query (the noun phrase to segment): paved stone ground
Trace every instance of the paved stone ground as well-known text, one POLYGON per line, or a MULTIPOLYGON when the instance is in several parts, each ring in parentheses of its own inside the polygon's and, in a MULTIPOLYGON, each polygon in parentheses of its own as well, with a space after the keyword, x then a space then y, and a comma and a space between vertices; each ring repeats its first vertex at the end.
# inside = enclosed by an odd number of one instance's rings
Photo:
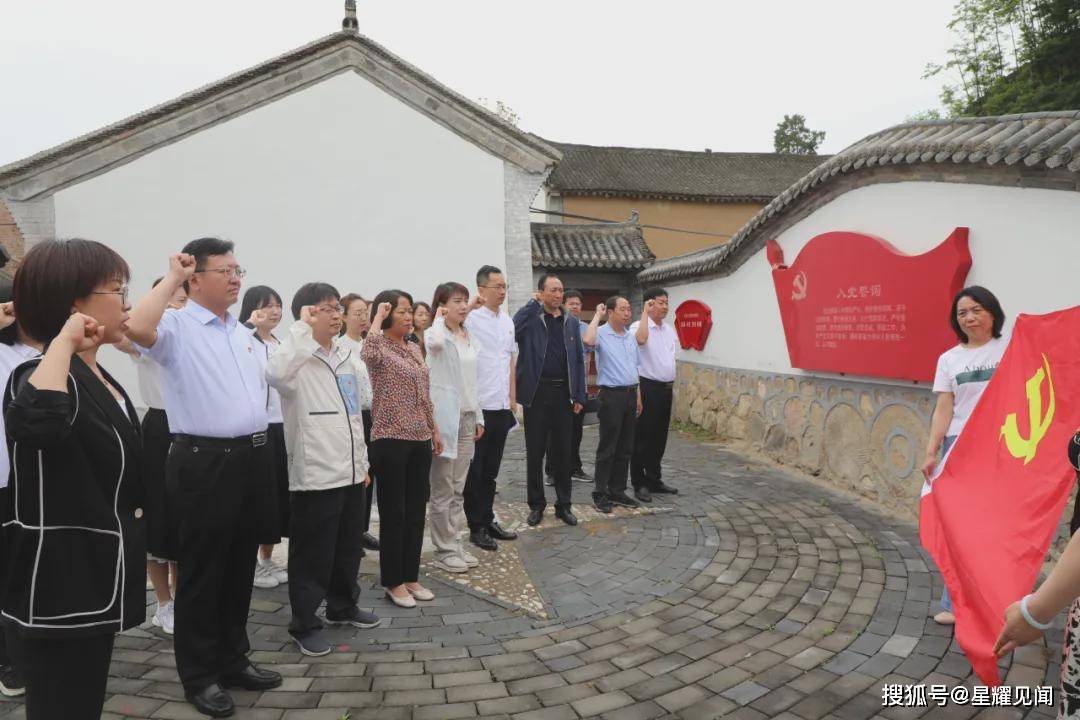
MULTIPOLYGON (((285 633, 289 617, 286 589, 255 591, 250 626, 255 662, 272 665, 287 678, 283 687, 270 693, 234 692, 239 717, 273 720, 376 718, 380 720, 495 717, 535 720, 601 716, 621 720, 658 717, 809 720, 875 718, 1053 717, 1053 707, 981 709, 959 705, 883 708, 882 687, 887 684, 972 685, 976 682, 950 631, 931 622, 942 583, 918 544, 916 530, 773 467, 676 433, 671 435, 664 478, 682 490, 677 497, 662 497, 661 511, 592 520, 573 528, 546 521, 546 528, 522 533, 516 550, 544 607, 542 614, 492 600, 476 589, 429 577, 438 599, 409 611, 390 606, 370 575, 362 576, 362 603, 384 618, 383 626, 369 631, 330 630, 339 651, 318 659, 302 658, 285 633)), ((178 685, 171 642, 146 625, 117 638, 105 717, 195 718, 178 685)), ((1051 646, 1026 647, 1002 666, 1007 685, 1056 685, 1061 630, 1051 631, 1051 646)), ((500 498, 503 517, 519 516, 525 487, 522 436, 517 432, 509 443, 500 498)), ((574 483, 580 515, 584 516, 589 486, 574 483)), ((21 704, 0 705, 7 718, 22 716, 21 704)), ((586 430, 584 457, 595 448, 595 430, 586 430)))

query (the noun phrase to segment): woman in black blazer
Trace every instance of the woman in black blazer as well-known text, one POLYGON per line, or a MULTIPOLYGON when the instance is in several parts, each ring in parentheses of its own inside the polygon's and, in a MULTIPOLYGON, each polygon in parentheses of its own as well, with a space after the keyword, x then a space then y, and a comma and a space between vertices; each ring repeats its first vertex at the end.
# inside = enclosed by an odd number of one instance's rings
POLYGON ((12 463, 10 502, 4 516, 4 581, 0 591, 0 613, 19 635, 27 686, 27 718, 98 718, 101 714, 115 633, 145 622, 145 539, 140 431, 133 405, 121 386, 96 361, 99 346, 122 339, 128 315, 126 261, 103 244, 85 240, 39 242, 27 253, 14 278, 14 301, 21 328, 31 337, 47 345, 43 356, 16 367, 4 392, 7 440, 12 463))

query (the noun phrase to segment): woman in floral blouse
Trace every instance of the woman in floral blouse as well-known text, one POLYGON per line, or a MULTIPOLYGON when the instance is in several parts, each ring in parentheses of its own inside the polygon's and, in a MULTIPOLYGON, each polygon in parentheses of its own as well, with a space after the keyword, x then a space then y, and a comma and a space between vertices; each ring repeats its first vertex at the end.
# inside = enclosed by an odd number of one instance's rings
POLYGON ((373 391, 370 460, 379 478, 376 488, 380 522, 380 558, 381 580, 388 598, 398 606, 409 608, 416 606, 416 601, 431 601, 435 594, 418 583, 419 565, 430 489, 429 473, 433 455, 442 453, 442 441, 435 423, 430 395, 428 369, 416 344, 406 340, 413 331, 412 296, 400 290, 386 290, 378 294, 372 304, 372 323, 360 354, 368 369, 373 391))

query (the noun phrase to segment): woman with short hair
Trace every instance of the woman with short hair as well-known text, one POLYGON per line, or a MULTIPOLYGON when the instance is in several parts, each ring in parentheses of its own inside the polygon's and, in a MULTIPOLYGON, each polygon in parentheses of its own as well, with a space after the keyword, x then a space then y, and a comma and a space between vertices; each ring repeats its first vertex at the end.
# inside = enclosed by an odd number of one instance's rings
POLYGON ((96 361, 99 347, 122 340, 128 321, 128 264, 115 252, 99 242, 77 239, 41 242, 28 251, 15 275, 14 298, 20 325, 30 338, 47 346, 44 355, 16 367, 5 390, 6 431, 12 466, 13 503, 5 524, 6 583, 0 592, 0 609, 21 637, 27 694, 26 714, 31 720, 97 718, 101 715, 115 633, 140 625, 146 618, 146 543, 143 506, 145 497, 139 461, 143 442, 135 408, 119 383, 96 361))
POLYGON ((418 582, 420 557, 429 491, 429 474, 433 454, 442 454, 443 444, 435 420, 430 396, 429 373, 417 345, 406 339, 413 329, 412 296, 400 290, 387 290, 377 294, 372 307, 372 324, 360 354, 370 374, 373 392, 371 445, 369 454, 379 478, 376 490, 380 519, 380 563, 381 581, 389 600, 400 607, 413 608, 417 602, 434 600, 434 594, 418 582))
MULTIPOLYGON (((1008 338, 1003 336, 1003 326, 1006 318, 1000 303, 993 293, 981 286, 970 286, 960 291, 953 299, 949 322, 960 343, 939 356, 933 388, 937 396, 922 470, 927 479, 932 478, 939 463, 939 450, 944 458, 961 432, 997 367, 1008 344, 1008 338)), ((941 598, 942 610, 933 617, 936 623, 948 625, 955 623, 952 603, 946 587, 941 598)))
POLYGON ((446 434, 443 452, 433 459, 430 472, 431 497, 428 511, 431 538, 436 550, 435 566, 447 572, 461 573, 479 565, 479 560, 462 547, 460 535, 465 529, 463 503, 463 490, 474 451, 475 443, 484 433, 483 418, 480 412, 477 384, 477 367, 478 349, 463 323, 470 310, 468 289, 460 283, 448 282, 437 286, 432 304, 436 316, 426 336, 428 352, 426 360, 430 373, 431 398, 438 427, 446 434))
MULTIPOLYGON (((290 524, 290 499, 287 450, 285 441, 284 422, 281 398, 276 388, 267 385, 267 411, 268 419, 267 438, 271 453, 273 470, 272 487, 268 488, 267 506, 261 510, 265 527, 260 542, 253 585, 260 588, 273 588, 288 582, 288 569, 272 559, 273 550, 282 537, 287 537, 290 524)), ((250 287, 244 294, 238 321, 252 330, 254 355, 264 372, 271 357, 281 344, 274 332, 282 318, 282 299, 274 289, 264 285, 250 287)))

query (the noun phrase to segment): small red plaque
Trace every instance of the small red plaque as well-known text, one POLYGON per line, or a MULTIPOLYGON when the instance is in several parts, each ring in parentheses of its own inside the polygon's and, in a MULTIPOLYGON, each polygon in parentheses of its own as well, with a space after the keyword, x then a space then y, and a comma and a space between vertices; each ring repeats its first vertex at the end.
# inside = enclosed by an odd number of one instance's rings
POLYGON ((712 324, 711 310, 708 306, 698 300, 687 300, 680 304, 675 312, 675 325, 682 349, 695 349, 703 352, 712 324))

